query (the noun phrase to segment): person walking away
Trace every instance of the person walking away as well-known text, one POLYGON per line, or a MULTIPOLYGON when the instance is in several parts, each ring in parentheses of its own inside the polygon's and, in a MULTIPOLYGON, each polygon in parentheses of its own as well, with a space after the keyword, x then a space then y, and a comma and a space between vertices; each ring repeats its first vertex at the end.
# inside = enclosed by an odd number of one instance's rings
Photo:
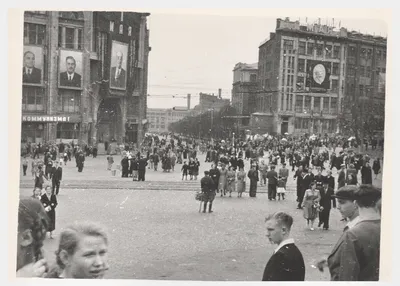
POLYGON ((246 186, 246 173, 243 168, 240 168, 238 173, 237 174, 237 187, 236 187, 238 194, 238 198, 241 197, 242 197, 242 193, 245 192, 246 186))
POLYGON ((42 195, 40 200, 49 218, 49 224, 47 230, 50 233, 49 236, 51 240, 53 238, 52 233, 55 229, 56 217, 55 208, 57 207, 58 203, 56 197, 52 191, 50 186, 46 186, 45 191, 46 192, 42 195))
POLYGON ((185 160, 181 169, 182 173, 182 181, 184 178, 184 176, 186 181, 187 179, 189 167, 186 162, 185 160))
POLYGON ((234 193, 235 189, 235 185, 236 173, 232 166, 230 166, 228 167, 227 178, 227 190, 229 193, 229 197, 231 197, 233 191, 234 193))
POLYGON ((273 254, 267 263, 263 274, 262 281, 305 281, 305 264, 302 254, 295 244, 293 239, 290 237, 290 233, 293 222, 293 217, 284 212, 278 212, 268 216, 265 220, 267 235, 266 235, 271 243, 278 245, 273 254))
POLYGON ((218 169, 218 165, 216 164, 212 164, 209 172, 210 176, 214 183, 214 187, 217 193, 219 192, 219 188, 218 190, 219 184, 220 170, 218 169))
POLYGON ((82 172, 84 167, 85 156, 84 155, 82 151, 81 150, 78 154, 77 158, 78 172, 82 172))
POLYGON ((251 197, 256 197, 257 189, 257 182, 259 181, 258 172, 256 169, 256 165, 252 165, 247 175, 250 180, 250 184, 249 195, 251 197))
POLYGON ((372 169, 373 169, 375 175, 375 179, 377 179, 378 174, 380 173, 381 169, 380 159, 378 158, 374 160, 373 163, 372 169))
POLYGON ((286 188, 287 180, 289 176, 289 171, 286 167, 286 163, 284 161, 282 164, 282 168, 279 169, 278 177, 279 175, 284 181, 284 187, 286 191, 286 188))
POLYGON ((276 200, 276 196, 278 179, 278 175, 276 171, 275 170, 275 165, 273 165, 272 164, 270 172, 269 170, 267 174, 268 184, 268 199, 271 200, 276 200))
POLYGON ((303 215, 307 222, 307 226, 310 230, 314 231, 314 222, 317 216, 317 212, 316 204, 319 204, 321 197, 320 193, 318 189, 316 189, 316 182, 312 182, 309 189, 306 190, 304 196, 302 204, 303 211, 303 215))
POLYGON ((261 162, 259 166, 260 178, 261 178, 260 182, 260 186, 266 185, 267 175, 268 167, 265 163, 264 160, 261 160, 261 162))
POLYGON ((333 176, 332 178, 332 172, 329 170, 327 170, 327 174, 324 179, 324 182, 323 183, 327 182, 330 189, 331 188, 334 192, 335 188, 335 180, 333 176))
POLYGON ((58 163, 56 160, 53 172, 52 181, 52 192, 53 196, 54 194, 59 195, 60 183, 62 179, 62 170, 61 165, 60 167, 58 163))
POLYGON ((203 200, 204 204, 203 209, 203 213, 206 213, 207 207, 207 202, 209 207, 208 209, 209 213, 212 213, 212 205, 216 195, 215 190, 215 186, 214 182, 209 175, 210 175, 210 171, 205 171, 204 174, 205 175, 200 181, 201 186, 201 190, 203 194, 203 200))
POLYGON ((93 158, 96 158, 97 157, 98 149, 96 145, 94 146, 93 147, 92 152, 93 158))
POLYGON ((124 177, 128 177, 129 169, 129 160, 127 156, 128 155, 124 155, 123 159, 121 160, 122 174, 121 176, 124 177))
POLYGON ((145 177, 146 167, 148 164, 146 158, 143 157, 145 156, 141 156, 141 158, 138 162, 138 181, 145 181, 145 177))
POLYGON ((22 162, 23 172, 23 176, 26 176, 26 172, 28 167, 28 161, 26 157, 27 156, 23 156, 22 162))
POLYGON ((107 170, 111 170, 112 169, 112 165, 114 162, 113 156, 112 155, 108 155, 110 156, 107 156, 107 161, 108 165, 107 166, 107 170))
POLYGON ((323 186, 324 187, 320 189, 321 200, 320 201, 320 207, 321 205, 323 211, 319 212, 319 222, 318 227, 324 226, 323 227, 324 231, 329 229, 329 221, 330 213, 333 203, 333 208, 336 208, 336 199, 332 196, 334 196, 334 190, 330 187, 329 186, 328 181, 324 181, 323 186))
POLYGON ((283 178, 279 176, 278 179, 277 186, 277 190, 278 200, 280 200, 282 195, 282 199, 285 200, 285 194, 286 190, 285 188, 286 184, 284 179, 283 178))
POLYGON ((138 181, 138 159, 135 157, 133 157, 131 163, 132 175, 133 181, 138 181))
POLYGON ((154 171, 157 171, 158 169, 159 159, 159 155, 155 152, 153 155, 153 161, 154 167, 154 171))
POLYGON ((372 184, 372 170, 369 163, 367 161, 364 166, 361 169, 362 184, 372 184))
MULTIPOLYGON (((304 193, 302 197, 302 186, 303 172, 302 168, 304 168, 300 165, 296 171, 294 177, 295 180, 297 177, 296 183, 297 187, 296 188, 297 196, 297 200, 295 201, 299 202, 303 199, 302 198, 304 195, 304 193)), ((299 203, 297 208, 299 209, 301 204, 300 205, 299 203)))

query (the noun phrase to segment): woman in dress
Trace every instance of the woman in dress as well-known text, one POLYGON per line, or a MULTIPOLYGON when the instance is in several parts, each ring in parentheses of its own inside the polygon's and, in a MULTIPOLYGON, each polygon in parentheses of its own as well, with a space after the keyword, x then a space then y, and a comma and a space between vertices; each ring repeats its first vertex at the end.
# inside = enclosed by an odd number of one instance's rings
POLYGON ((235 191, 235 185, 236 173, 233 168, 232 166, 229 166, 227 174, 227 189, 229 193, 229 197, 231 197, 232 191, 235 191))
POLYGON ((84 279, 102 279, 109 268, 107 260, 108 246, 108 238, 106 233, 102 227, 90 222, 86 222, 84 223, 78 223, 68 227, 61 232, 58 250, 56 252, 56 261, 57 265, 53 266, 47 277, 48 278, 84 279))
POLYGON ((238 197, 242 197, 242 193, 245 192, 246 186, 246 173, 243 168, 239 168, 239 172, 237 174, 237 185, 238 197))
POLYGON ((307 221, 307 226, 311 229, 309 230, 314 230, 314 222, 317 216, 317 210, 316 205, 318 205, 321 198, 321 197, 320 193, 318 189, 316 189, 316 183, 315 181, 311 183, 310 187, 311 188, 306 190, 304 196, 302 205, 303 209, 303 215, 304 217, 307 221))
POLYGON ((52 191, 50 186, 46 186, 45 191, 46 192, 42 195, 40 200, 44 207, 46 211, 50 221, 47 231, 50 232, 50 236, 51 240, 53 238, 52 233, 55 229, 55 225, 56 217, 55 208, 57 207, 58 203, 56 197, 56 195, 52 194, 52 191))
POLYGON ((381 168, 380 159, 378 158, 374 160, 372 168, 374 172, 375 176, 375 179, 377 179, 377 177, 380 172, 381 168))
POLYGON ((221 164, 221 167, 219 179, 218 188, 221 192, 221 197, 226 195, 227 183, 227 174, 228 170, 226 168, 225 164, 221 164))
POLYGON ((200 163, 198 159, 196 158, 194 159, 194 163, 193 172, 194 180, 197 180, 197 177, 199 173, 199 169, 200 163))
POLYGON ((192 157, 191 159, 190 157, 189 161, 189 165, 188 163, 189 168, 189 172, 190 180, 193 180, 193 176, 195 171, 195 163, 192 157))

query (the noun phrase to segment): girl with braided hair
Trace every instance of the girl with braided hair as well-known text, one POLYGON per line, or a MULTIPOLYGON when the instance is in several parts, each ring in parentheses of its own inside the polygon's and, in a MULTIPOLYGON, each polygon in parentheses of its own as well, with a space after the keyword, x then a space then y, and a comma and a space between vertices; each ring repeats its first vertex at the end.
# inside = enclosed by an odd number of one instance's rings
POLYGON ((102 279, 109 267, 107 262, 108 242, 108 238, 106 233, 102 227, 92 222, 80 222, 66 228, 60 233, 59 247, 55 254, 56 256, 57 265, 52 268, 47 278, 90 279, 102 279))
POLYGON ((26 197, 19 200, 18 217, 17 251, 17 258, 16 277, 45 277, 47 270, 47 265, 46 261, 43 257, 42 250, 43 242, 45 238, 48 225, 48 217, 44 208, 39 200, 31 197, 26 197))

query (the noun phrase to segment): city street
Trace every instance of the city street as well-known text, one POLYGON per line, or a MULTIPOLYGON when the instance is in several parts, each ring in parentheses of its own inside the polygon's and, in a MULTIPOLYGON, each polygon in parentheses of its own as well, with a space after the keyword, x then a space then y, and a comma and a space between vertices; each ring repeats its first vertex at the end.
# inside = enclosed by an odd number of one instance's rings
MULTIPOLYGON (((265 236, 264 219, 267 214, 280 210, 289 212, 294 218, 292 234, 305 259, 307 281, 329 280, 329 272, 321 273, 310 266, 319 259, 328 254, 340 235, 344 226, 338 211, 333 209, 331 213, 331 227, 329 231, 318 229, 311 231, 306 228, 306 223, 302 216, 302 211, 296 209, 295 182, 289 178, 289 191, 285 201, 269 201, 265 192, 267 187, 259 187, 258 198, 249 198, 247 191, 242 198, 217 197, 214 203, 214 213, 199 213, 199 202, 194 199, 195 191, 199 189, 199 181, 181 181, 180 165, 176 165, 176 171, 172 173, 155 172, 151 170, 146 171, 146 182, 132 182, 131 178, 114 177, 106 168, 106 159, 104 155, 94 159, 90 157, 86 159, 84 173, 78 173, 73 160, 63 167, 63 179, 56 211, 57 220, 54 240, 46 239, 44 247, 49 260, 53 262, 58 240, 57 236, 62 229, 71 222, 85 220, 97 221, 107 227, 110 242, 109 251, 110 269, 106 278, 166 279, 173 280, 201 280, 260 281, 265 265, 276 246, 270 244, 265 236)), ((33 180, 28 169, 28 176, 21 176, 21 195, 32 195, 33 180)), ((200 155, 200 174, 210 167, 210 163, 204 163, 204 155, 200 155)), ((114 156, 116 163, 120 157, 114 156)))

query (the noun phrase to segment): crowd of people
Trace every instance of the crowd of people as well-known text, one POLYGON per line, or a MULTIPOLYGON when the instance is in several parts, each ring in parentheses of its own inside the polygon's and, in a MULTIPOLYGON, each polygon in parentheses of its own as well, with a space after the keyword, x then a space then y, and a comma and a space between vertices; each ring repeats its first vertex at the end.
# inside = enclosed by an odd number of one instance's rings
MULTIPOLYGON (((200 164, 198 153, 205 154, 205 163, 211 163, 211 168, 205 171, 196 198, 201 202, 200 211, 212 213, 214 200, 218 194, 222 197, 236 193, 239 199, 247 191, 250 198, 256 198, 258 187, 266 187, 269 201, 284 201, 287 191, 297 191, 297 208, 302 210, 308 228, 313 231, 318 217, 318 227, 329 230, 330 209, 337 207, 347 224, 342 236, 329 257, 319 262, 315 267, 321 270, 327 265, 330 270, 332 280, 354 281, 379 279, 380 224, 380 206, 381 190, 373 186, 373 174, 378 175, 382 168, 380 158, 371 159, 369 155, 357 153, 353 141, 338 137, 298 137, 282 136, 215 141, 211 140, 198 140, 172 134, 168 136, 147 135, 140 146, 126 145, 121 154, 120 168, 122 177, 131 177, 135 181, 145 181, 146 168, 157 172, 159 163, 163 172, 173 173, 179 163, 183 180, 197 180, 200 164), (288 190, 288 179, 296 180, 296 190, 288 190), (366 243, 370 243, 369 250, 362 248, 366 243), (367 240, 368 233, 374 237, 367 240), (334 168, 337 176, 332 175, 334 168), (247 187, 246 180, 251 183, 247 187)), ((62 178, 62 167, 75 157, 78 172, 82 172, 86 155, 97 157, 97 148, 81 147, 74 144, 61 143, 36 147, 31 145, 22 159, 23 173, 25 177, 28 164, 27 156, 31 155, 34 181, 34 193, 32 198, 21 199, 19 209, 18 250, 17 277, 81 278, 102 278, 107 270, 107 236, 102 228, 94 224, 77 224, 61 231, 56 257, 57 265, 47 266, 40 250, 48 232, 51 238, 55 229, 57 198, 62 178), (97 256, 83 267, 79 264, 75 265, 73 257, 89 249, 97 256), (43 148, 44 159, 39 158, 37 148, 43 148)), ((292 280, 299 281, 305 278, 304 261, 301 252, 290 237, 290 230, 293 223, 292 215, 284 212, 279 212, 266 217, 267 238, 278 246, 265 268, 262 281, 292 280)), ((107 154, 107 169, 112 171, 115 155, 107 154)))

